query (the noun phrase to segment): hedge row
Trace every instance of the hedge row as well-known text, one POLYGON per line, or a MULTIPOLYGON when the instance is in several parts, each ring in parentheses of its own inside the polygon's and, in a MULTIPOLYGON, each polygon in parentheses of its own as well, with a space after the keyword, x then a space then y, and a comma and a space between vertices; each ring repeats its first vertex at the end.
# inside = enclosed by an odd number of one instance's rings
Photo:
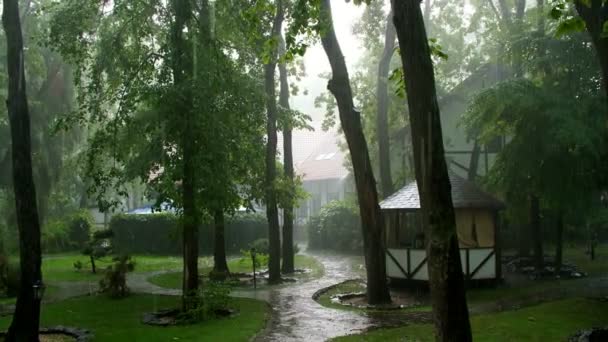
MULTIPOLYGON (((113 251, 120 253, 173 255, 181 253, 181 238, 178 217, 170 213, 158 213, 149 215, 120 214, 111 218, 110 227, 114 234, 113 241, 113 251)), ((268 228, 266 218, 261 214, 238 214, 231 218, 227 218, 225 233, 226 249, 228 253, 237 253, 242 249, 249 248, 249 244, 258 239, 267 237, 268 228)), ((199 228, 199 254, 211 254, 213 250, 213 225, 205 224, 199 228)))
POLYGON ((317 215, 311 217, 307 225, 308 237, 308 249, 322 249, 346 252, 358 252, 362 250, 362 234, 359 214, 355 205, 348 202, 340 201, 332 201, 324 206, 317 215))

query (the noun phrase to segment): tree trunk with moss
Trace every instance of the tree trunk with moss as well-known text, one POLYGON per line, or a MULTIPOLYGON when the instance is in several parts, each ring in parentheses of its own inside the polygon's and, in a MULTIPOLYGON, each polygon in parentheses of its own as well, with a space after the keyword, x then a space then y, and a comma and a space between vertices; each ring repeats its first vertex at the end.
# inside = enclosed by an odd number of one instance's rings
POLYGON ((540 201, 537 195, 531 195, 530 200, 530 226, 532 233, 533 252, 533 256, 534 264, 536 272, 542 272, 544 268, 544 257, 541 226, 540 217, 540 201))
MULTIPOLYGON (((287 199, 283 209, 282 260, 282 273, 293 273, 295 269, 294 262, 294 248, 293 229, 294 231, 293 197, 287 199)), ((294 170, 293 163, 292 128, 291 118, 287 117, 283 119, 283 157, 284 176, 290 186, 290 196, 294 196, 294 170)), ((279 101, 280 106, 286 110, 290 110, 289 99, 289 87, 287 75, 287 70, 285 62, 281 61, 279 65, 280 86, 279 101)), ((282 55, 285 50, 285 43, 281 34, 279 45, 282 55)))
POLYGON ((19 237, 20 273, 20 284, 13 318, 6 337, 6 341, 38 341, 38 334, 40 318, 40 299, 35 297, 33 286, 37 283, 42 282, 41 261, 40 226, 37 207, 36 192, 33 176, 32 167, 30 121, 26 91, 23 42, 18 4, 18 0, 5 0, 3 4, 3 13, 2 20, 6 36, 8 84, 7 106, 11 135, 13 181, 19 237))
POLYGON ((390 149, 388 114, 389 103, 388 88, 388 80, 390 64, 394 52, 396 35, 394 26, 392 22, 392 13, 390 13, 387 18, 384 49, 378 65, 377 86, 377 104, 376 133, 378 141, 380 174, 382 197, 385 198, 391 195, 394 190, 391 172, 390 149))
POLYGON ((421 207, 427 240, 428 271, 437 341, 472 341, 465 291, 451 191, 444 151, 440 115, 436 93, 433 66, 419 1, 415 0, 392 0, 392 8, 394 15, 394 22, 400 47, 409 109, 416 178, 420 195, 421 207))
POLYGON ((171 30, 170 45, 173 79, 174 85, 182 96, 176 98, 176 110, 181 115, 182 125, 182 139, 180 143, 182 152, 182 186, 181 190, 182 202, 182 226, 183 272, 182 287, 184 299, 182 308, 187 311, 189 304, 188 297, 196 295, 199 286, 198 263, 198 232, 199 220, 196 203, 196 193, 194 156, 197 152, 194 143, 194 134, 192 122, 193 110, 193 96, 188 77, 191 77, 192 70, 192 63, 184 35, 184 31, 188 26, 193 13, 190 0, 171 0, 171 10, 174 17, 171 30))
POLYGON ((224 214, 222 210, 216 210, 214 213, 214 266, 213 270, 218 273, 229 273, 226 255, 225 236, 225 223, 224 214))
POLYGON ((332 77, 328 84, 328 89, 334 96, 338 106, 340 121, 348 146, 352 162, 362 226, 365 260, 367 276, 367 299, 369 304, 383 304, 391 301, 387 283, 384 242, 384 222, 379 206, 376 185, 370 161, 367 144, 362 128, 360 114, 354 106, 348 72, 333 26, 331 7, 329 0, 321 0, 321 18, 328 24, 321 38, 323 47, 330 63, 332 71, 332 77))
MULTIPOLYGON (((267 139, 266 154, 265 195, 266 213, 268 222, 269 258, 268 270, 269 272, 269 283, 276 283, 280 282, 281 276, 281 251, 280 230, 278 216, 277 199, 275 185, 277 171, 276 170, 277 134, 277 121, 278 113, 276 100, 275 83, 275 72, 277 61, 277 51, 275 47, 271 53, 270 60, 264 67, 265 90, 266 94, 267 120, 267 139)), ((283 18, 283 10, 281 0, 277 4, 277 12, 273 21, 272 32, 272 36, 277 38, 281 34, 281 30, 283 18)))

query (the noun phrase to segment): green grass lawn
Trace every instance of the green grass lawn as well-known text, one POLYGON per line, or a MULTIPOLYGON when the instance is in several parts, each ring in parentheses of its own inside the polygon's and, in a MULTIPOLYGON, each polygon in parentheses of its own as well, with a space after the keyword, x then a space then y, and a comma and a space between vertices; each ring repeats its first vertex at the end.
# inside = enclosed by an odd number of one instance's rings
MULTIPOLYGON (((44 281, 90 281, 97 282, 101 277, 102 272, 95 274, 92 273, 88 257, 80 254, 59 254, 44 256, 42 266, 44 281), (74 267, 75 261, 80 261, 83 265, 82 269, 78 271, 74 267)), ((135 273, 142 273, 161 270, 170 270, 182 268, 182 261, 181 257, 171 256, 134 255, 133 258, 136 262, 135 273)), ((108 266, 112 264, 112 257, 105 257, 95 261, 98 271, 102 271, 108 266)), ((211 259, 208 257, 199 258, 199 264, 208 265, 211 259)))
MULTIPOLYGON (((598 326, 604 326, 608 324, 608 303, 596 300, 579 298, 552 302, 517 310, 483 315, 473 316, 471 322, 475 341, 563 341, 578 330, 598 326)), ((354 335, 337 338, 336 341, 434 341, 433 325, 424 325, 411 325, 399 328, 381 329, 358 335, 354 335)))
MULTIPOLYGON (((42 309, 42 326, 64 325, 90 329, 95 335, 95 341, 127 342, 140 341, 247 341, 259 331, 264 328, 269 309, 265 302, 248 299, 233 299, 233 307, 237 309, 239 313, 233 317, 207 321, 196 324, 171 327, 152 327, 141 323, 142 314, 162 308, 169 308, 176 307, 180 302, 180 297, 145 295, 133 295, 123 299, 113 299, 103 296, 80 297, 46 305, 42 309)), ((0 322, 0 329, 7 330, 11 317, 1 317, 0 322)))
MULTIPOLYGON (((563 258, 565 261, 570 262, 578 266, 580 270, 587 273, 591 277, 608 275, 608 244, 599 244, 595 250, 595 260, 591 260, 589 255, 586 254, 586 246, 575 246, 573 247, 565 246, 563 258)), ((554 253, 554 247, 547 248, 545 253, 554 253)))
MULTIPOLYGON (((165 273, 151 277, 147 280, 154 284, 161 287, 175 289, 180 289, 181 287, 182 276, 181 271, 173 272, 165 273)), ((306 275, 307 277, 316 278, 323 274, 323 265, 314 258, 306 255, 295 255, 295 264, 296 268, 303 268, 312 269, 311 273, 306 275)), ((228 266, 231 272, 237 273, 246 272, 252 272, 251 261, 248 259, 233 259, 228 261, 228 266)), ((209 265, 200 269, 201 274, 208 274, 212 269, 211 265, 209 265)))

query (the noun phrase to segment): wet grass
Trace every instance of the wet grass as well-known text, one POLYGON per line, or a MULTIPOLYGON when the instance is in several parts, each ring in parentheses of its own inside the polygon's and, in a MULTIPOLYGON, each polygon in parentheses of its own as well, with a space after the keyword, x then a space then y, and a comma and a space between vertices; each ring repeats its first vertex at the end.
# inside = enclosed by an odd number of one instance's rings
MULTIPOLYGON (((311 273, 303 275, 304 277, 311 278, 319 278, 323 273, 323 265, 313 257, 306 255, 295 255, 295 268, 311 269, 311 273)), ((181 271, 165 273, 150 277, 148 281, 160 287, 172 289, 180 289, 181 287, 182 276, 181 271)), ((228 261, 228 266, 231 272, 238 273, 243 273, 252 272, 251 260, 233 259, 228 261)), ((209 264, 208 266, 200 269, 201 274, 208 274, 212 268, 209 264)))
MULTIPOLYGON (((116 300, 103 296, 95 296, 75 298, 56 303, 45 305, 42 310, 42 326, 64 325, 90 329, 95 336, 95 341, 109 341, 113 342, 134 341, 248 341, 259 331, 264 328, 269 312, 268 304, 260 301, 248 299, 232 299, 232 306, 238 310, 238 314, 232 317, 206 321, 196 324, 171 327, 152 327, 141 323, 143 313, 157 310, 161 308, 169 308, 178 306, 180 302, 180 297, 145 295, 133 295, 123 299, 116 300)), ((0 329, 5 330, 10 323, 10 317, 2 317, 0 321, 0 329)))
MULTIPOLYGON (((604 326, 606 322, 605 318, 608 314, 608 303, 604 301, 577 298, 546 303, 518 310, 473 316, 471 322, 475 341, 563 341, 578 330, 598 326, 604 326)), ((335 339, 335 341, 402 341, 406 340, 419 341, 434 341, 433 326, 425 323, 424 325, 411 325, 399 328, 379 329, 362 334, 342 337, 335 339)))
MULTIPOLYGON (((104 269, 113 263, 111 256, 101 258, 96 261, 96 267, 98 271, 96 274, 92 274, 89 258, 83 255, 73 253, 71 254, 65 254, 47 255, 43 257, 42 269, 43 271, 43 279, 48 282, 79 281, 89 281, 96 282, 100 279, 104 269), (73 263, 80 261, 83 265, 82 270, 76 270, 73 263)), ((132 257, 136 261, 135 273, 142 273, 163 270, 177 269, 181 267, 182 263, 181 257, 171 256, 162 256, 136 255, 132 257)), ((209 262, 209 257, 199 259, 199 263, 205 264, 209 262)))

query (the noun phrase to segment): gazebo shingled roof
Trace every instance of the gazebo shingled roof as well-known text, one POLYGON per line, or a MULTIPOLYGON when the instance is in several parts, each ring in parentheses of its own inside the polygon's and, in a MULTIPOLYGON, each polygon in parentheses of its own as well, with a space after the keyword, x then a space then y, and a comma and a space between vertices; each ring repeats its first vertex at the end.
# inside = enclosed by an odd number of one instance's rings
MULTIPOLYGON (((465 208, 488 209, 500 210, 504 208, 504 203, 487 193, 478 188, 475 184, 459 176, 452 172, 449 172, 452 198, 454 208, 465 208)), ((416 181, 410 183, 387 198, 380 203, 381 209, 386 210, 413 210, 420 209, 420 203, 418 190, 416 181)))

